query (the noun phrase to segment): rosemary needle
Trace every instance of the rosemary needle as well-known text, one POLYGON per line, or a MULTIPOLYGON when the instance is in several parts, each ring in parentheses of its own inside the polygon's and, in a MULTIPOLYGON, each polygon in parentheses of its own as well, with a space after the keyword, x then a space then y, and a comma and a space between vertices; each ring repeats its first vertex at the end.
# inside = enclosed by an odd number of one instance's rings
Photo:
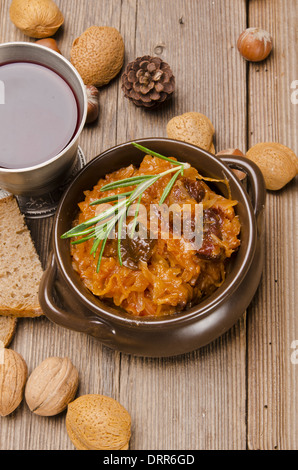
POLYGON ((130 192, 122 193, 118 194, 109 196, 104 198, 99 199, 94 201, 89 204, 91 206, 105 203, 112 202, 124 197, 129 196, 131 195, 132 191, 128 191, 130 192))
POLYGON ((172 188, 178 177, 178 176, 182 174, 183 170, 182 169, 178 171, 176 171, 176 172, 172 177, 171 179, 165 188, 161 197, 160 202, 159 200, 159 205, 163 204, 166 198, 169 194, 172 188))
POLYGON ((150 155, 158 158, 163 159, 171 163, 172 164, 179 166, 183 165, 183 163, 179 162, 168 157, 166 157, 160 154, 145 147, 141 145, 134 142, 133 141, 132 145, 137 148, 150 155))

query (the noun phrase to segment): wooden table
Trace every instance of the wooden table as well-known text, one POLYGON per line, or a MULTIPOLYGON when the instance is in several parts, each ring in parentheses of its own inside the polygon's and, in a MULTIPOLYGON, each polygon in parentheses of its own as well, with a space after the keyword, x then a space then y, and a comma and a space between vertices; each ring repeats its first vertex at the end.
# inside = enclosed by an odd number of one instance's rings
MULTIPOLYGON (((30 371, 48 356, 69 356, 80 372, 80 384, 78 394, 97 393, 108 395, 120 401, 129 411, 132 417, 131 449, 181 449, 298 449, 298 366, 295 352, 298 348, 297 285, 297 225, 296 184, 293 180, 283 190, 268 193, 266 212, 266 258, 262 280, 254 300, 241 320, 226 334, 202 349, 180 357, 163 359, 136 358, 108 349, 92 338, 54 325, 45 318, 20 320, 15 338, 10 346, 23 355, 30 371)), ((187 111, 197 111, 209 116, 216 129, 216 151, 235 146, 245 151, 257 142, 272 141, 283 143, 298 153, 297 130, 298 106, 291 102, 292 82, 298 79, 297 60, 297 0, 60 0, 58 4, 65 16, 65 26, 55 35, 62 53, 69 58, 72 41, 92 24, 115 26, 121 33, 126 44, 125 63, 141 55, 158 55, 170 64, 175 74, 177 86, 175 96, 170 104, 151 114, 137 108, 123 97, 119 77, 100 91, 100 117, 98 122, 85 128, 79 142, 88 160, 116 144, 141 137, 166 136, 166 124, 171 117, 187 111), (239 35, 247 26, 259 26, 270 31, 274 40, 274 49, 268 60, 259 64, 246 63, 237 51, 236 44, 239 35)), ((74 449, 65 429, 65 414, 50 418, 34 416, 24 402, 11 416, 0 419, 0 449, 74 449)), ((45 265, 52 218, 28 222, 38 251, 45 265)), ((9 0, 1 0, 0 19, 0 41, 32 41, 15 28, 8 17, 9 0)))

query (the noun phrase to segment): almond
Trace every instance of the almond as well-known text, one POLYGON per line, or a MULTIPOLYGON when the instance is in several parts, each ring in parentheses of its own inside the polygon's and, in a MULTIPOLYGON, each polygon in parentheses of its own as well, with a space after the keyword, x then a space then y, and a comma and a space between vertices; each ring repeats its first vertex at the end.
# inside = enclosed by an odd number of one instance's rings
POLYGON ((215 132, 214 127, 209 118, 202 114, 197 112, 188 112, 181 115, 176 116, 169 121, 167 125, 167 134, 169 138, 186 142, 197 146, 212 153, 215 153, 213 142, 213 137, 215 132))
POLYGON ((31 411, 37 415, 46 416, 51 416, 56 415, 63 411, 74 398, 78 387, 79 379, 77 370, 71 362, 69 358, 49 357, 33 370, 27 381, 25 392, 25 399, 31 411))
POLYGON ((74 40, 70 54, 72 63, 78 71, 86 85, 92 85, 100 87, 109 83, 120 71, 122 67, 124 58, 124 42, 122 37, 118 30, 112 27, 104 26, 91 26, 78 37, 74 40))
POLYGON ((2 364, 0 363, 0 416, 6 416, 12 413, 20 404, 23 398, 23 392, 27 377, 27 366, 25 361, 20 354, 13 350, 4 348, 4 354, 1 355, 4 360, 2 364))
POLYGON ((122 405, 112 398, 106 396, 95 394, 81 396, 68 405, 68 409, 66 419, 66 426, 69 437, 78 450, 124 450, 128 449, 131 432, 131 419, 129 413, 122 405))
POLYGON ((294 152, 289 148, 281 144, 273 142, 268 142, 264 143, 259 143, 250 148, 246 154, 246 157, 256 163, 262 172, 264 177, 267 189, 272 190, 278 190, 282 188, 298 174, 298 159, 294 152))

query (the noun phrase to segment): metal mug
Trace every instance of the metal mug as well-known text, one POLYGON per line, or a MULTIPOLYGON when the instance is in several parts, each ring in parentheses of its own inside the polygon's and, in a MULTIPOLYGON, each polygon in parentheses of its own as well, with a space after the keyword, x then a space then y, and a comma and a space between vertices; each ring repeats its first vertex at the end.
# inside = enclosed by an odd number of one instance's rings
POLYGON ((60 184, 68 173, 71 171, 76 160, 78 145, 78 140, 85 124, 87 112, 87 98, 85 86, 78 72, 68 60, 60 54, 46 47, 32 43, 22 42, 12 42, 0 44, 0 65, 5 63, 21 61, 27 61, 39 64, 49 68, 58 74, 66 81, 73 91, 77 99, 78 106, 79 120, 76 132, 66 147, 54 157, 40 164, 26 168, 12 169, 0 168, 0 188, 8 191, 16 195, 40 195, 52 190, 60 184))

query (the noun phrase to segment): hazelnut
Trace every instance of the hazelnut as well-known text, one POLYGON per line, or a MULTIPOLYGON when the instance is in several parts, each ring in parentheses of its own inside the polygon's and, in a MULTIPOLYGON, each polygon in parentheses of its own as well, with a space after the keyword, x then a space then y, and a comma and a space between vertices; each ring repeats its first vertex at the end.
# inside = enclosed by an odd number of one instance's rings
POLYGON ((236 148, 230 148, 223 150, 216 153, 216 156, 228 155, 235 156, 244 156, 243 152, 240 150, 236 148))
POLYGON ((45 39, 41 39, 37 41, 36 40, 36 44, 38 44, 49 48, 61 54, 61 52, 58 47, 56 40, 52 38, 43 38, 45 39))
POLYGON ((72 63, 78 71, 86 85, 93 85, 99 87, 107 84, 119 73, 122 67, 124 58, 124 44, 123 39, 118 30, 112 27, 102 26, 91 26, 80 36, 74 40, 70 54, 72 63))
POLYGON ((64 17, 56 4, 53 0, 12 0, 9 11, 11 21, 27 36, 35 38, 45 38, 54 35, 64 21, 64 17))
POLYGON ((78 450, 124 450, 128 449, 131 432, 131 419, 129 414, 125 408, 115 400, 106 396, 95 394, 91 394, 81 396, 68 405, 68 409, 66 417, 66 429, 71 440, 78 450))
POLYGON ((25 399, 31 411, 36 414, 42 416, 51 416, 56 415, 63 411, 74 398, 78 387, 78 372, 71 362, 69 358, 49 357, 42 362, 39 366, 34 369, 28 379, 25 390, 25 399))
POLYGON ((215 150, 213 144, 213 136, 215 131, 211 121, 207 117, 200 113, 194 112, 188 112, 175 117, 170 120, 167 125, 167 133, 168 137, 174 139, 190 143, 215 154, 215 150))
POLYGON ((98 116, 99 112, 99 93, 98 89, 94 86, 92 85, 88 85, 87 87, 86 85, 87 101, 88 101, 87 114, 86 123, 90 123, 96 120, 98 116))
MULTIPOLYGON (((236 148, 229 148, 216 153, 216 156, 220 157, 224 155, 225 156, 237 156, 244 157, 244 155, 242 151, 236 148)), ((246 173, 241 171, 237 169, 232 169, 233 173, 237 176, 239 180, 244 180, 246 176, 246 173)))
POLYGON ((270 34, 266 31, 262 29, 258 28, 249 28, 242 32, 238 39, 237 43, 237 47, 241 55, 247 60, 253 62, 258 62, 263 60, 267 58, 270 53, 272 49, 272 38, 270 34))
POLYGON ((281 144, 269 142, 267 143, 259 143, 250 148, 245 156, 255 162, 261 170, 265 180, 266 188, 270 190, 279 190, 298 174, 298 159, 294 152, 289 148, 281 144))

